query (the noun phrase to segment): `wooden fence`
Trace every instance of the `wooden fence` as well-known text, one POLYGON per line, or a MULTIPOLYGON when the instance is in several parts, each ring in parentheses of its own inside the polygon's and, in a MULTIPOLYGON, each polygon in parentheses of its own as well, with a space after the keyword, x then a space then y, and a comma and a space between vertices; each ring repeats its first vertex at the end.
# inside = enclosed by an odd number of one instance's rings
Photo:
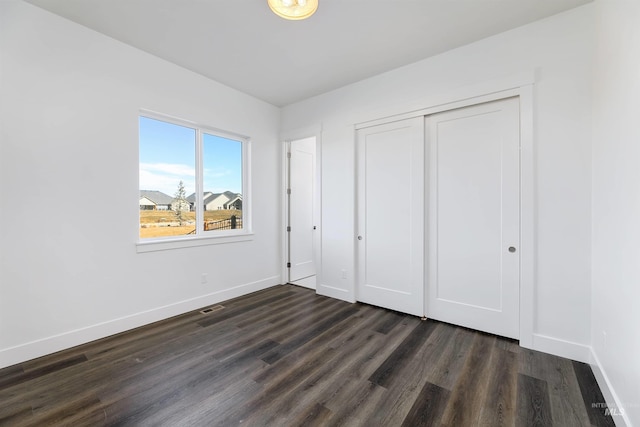
POLYGON ((230 217, 231 218, 215 221, 209 221, 204 223, 204 231, 219 230, 242 229, 242 217, 239 218, 234 215, 230 217))

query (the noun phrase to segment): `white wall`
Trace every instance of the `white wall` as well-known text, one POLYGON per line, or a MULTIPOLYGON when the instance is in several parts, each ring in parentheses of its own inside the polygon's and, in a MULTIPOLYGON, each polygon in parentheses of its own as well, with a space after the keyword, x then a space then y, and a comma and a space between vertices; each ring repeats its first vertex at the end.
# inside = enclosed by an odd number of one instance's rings
POLYGON ((593 186, 593 264, 592 343, 595 361, 600 365, 601 372, 610 389, 615 391, 618 408, 627 414, 627 424, 640 426, 640 125, 640 3, 634 0, 599 0, 597 4, 597 26, 598 36, 594 91, 593 186))
POLYGON ((0 216, 0 367, 258 289, 280 283, 281 261, 279 200, 280 188, 279 109, 18 0, 0 1, 0 47, 2 68, 0 82, 0 216), (136 254, 138 227, 138 112, 141 107, 253 137, 253 163, 252 174, 255 239, 247 242, 136 254), (209 273, 209 284, 201 284, 201 273, 209 273))
POLYGON ((513 74, 536 70, 536 83, 534 88, 535 222, 536 231, 534 344, 538 349, 588 361, 590 338, 590 306, 591 148, 590 139, 594 6, 589 5, 537 22, 298 103, 283 109, 283 130, 322 125, 322 267, 317 289, 321 292, 351 300, 354 296, 354 141, 353 124, 426 106, 423 100, 513 74), (347 269, 348 280, 342 279, 340 272, 347 269))
MULTIPOLYGON (((280 282, 281 267, 278 201, 281 158, 278 142, 278 109, 17 0, 0 1, 0 314, 0 367, 4 366, 280 282), (137 254, 137 112, 142 107, 251 136, 254 142, 253 191, 255 239, 249 242, 137 254), (204 271, 216 279, 204 286, 199 281, 204 271), (103 206, 107 202, 112 210, 92 210, 88 206, 103 206), (68 197, 72 209, 59 202, 68 197), (64 206, 48 210, 39 206, 64 206)), ((592 344, 597 376, 608 398, 620 405, 628 424, 640 425, 640 285, 640 166, 640 131, 637 124, 640 107, 640 4, 631 0, 599 0, 594 3, 284 108, 281 132, 322 128, 322 270, 319 278, 324 292, 351 301, 354 297, 354 123, 422 107, 425 100, 471 85, 527 70, 536 69, 535 102, 536 280, 535 342, 542 350, 575 356, 592 344)))

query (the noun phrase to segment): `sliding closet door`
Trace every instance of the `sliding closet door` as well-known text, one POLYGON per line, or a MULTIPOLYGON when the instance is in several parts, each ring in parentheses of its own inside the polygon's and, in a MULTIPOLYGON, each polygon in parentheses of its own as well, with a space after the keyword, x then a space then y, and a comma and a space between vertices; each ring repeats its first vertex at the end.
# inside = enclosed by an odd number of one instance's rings
POLYGON ((357 257, 358 261, 357 300, 411 314, 422 316, 424 311, 424 119, 420 117, 362 129, 357 132, 357 205, 358 215, 357 257))
POLYGON ((519 106, 517 97, 435 114, 425 119, 429 130, 429 217, 428 238, 429 246, 427 312, 428 317, 512 338, 519 338, 519 273, 520 269, 519 242, 519 106))

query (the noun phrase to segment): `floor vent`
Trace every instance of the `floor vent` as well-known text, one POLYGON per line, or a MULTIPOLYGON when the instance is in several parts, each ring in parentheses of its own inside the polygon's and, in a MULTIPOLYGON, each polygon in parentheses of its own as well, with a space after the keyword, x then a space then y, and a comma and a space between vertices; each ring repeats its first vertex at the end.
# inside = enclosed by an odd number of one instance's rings
POLYGON ((199 311, 203 314, 208 314, 225 308, 221 305, 213 305, 215 306, 208 307, 199 311))

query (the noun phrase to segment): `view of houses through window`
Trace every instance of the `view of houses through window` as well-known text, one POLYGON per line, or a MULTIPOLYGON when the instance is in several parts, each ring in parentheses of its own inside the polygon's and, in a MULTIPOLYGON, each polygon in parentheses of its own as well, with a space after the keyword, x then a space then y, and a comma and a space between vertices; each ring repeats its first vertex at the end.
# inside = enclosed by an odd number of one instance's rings
POLYGON ((182 236, 195 236, 243 228, 243 196, 242 192, 243 162, 243 140, 230 138, 212 131, 171 120, 140 116, 139 121, 139 178, 140 186, 139 205, 140 239, 182 236), (203 189, 198 194, 196 188, 203 189))

